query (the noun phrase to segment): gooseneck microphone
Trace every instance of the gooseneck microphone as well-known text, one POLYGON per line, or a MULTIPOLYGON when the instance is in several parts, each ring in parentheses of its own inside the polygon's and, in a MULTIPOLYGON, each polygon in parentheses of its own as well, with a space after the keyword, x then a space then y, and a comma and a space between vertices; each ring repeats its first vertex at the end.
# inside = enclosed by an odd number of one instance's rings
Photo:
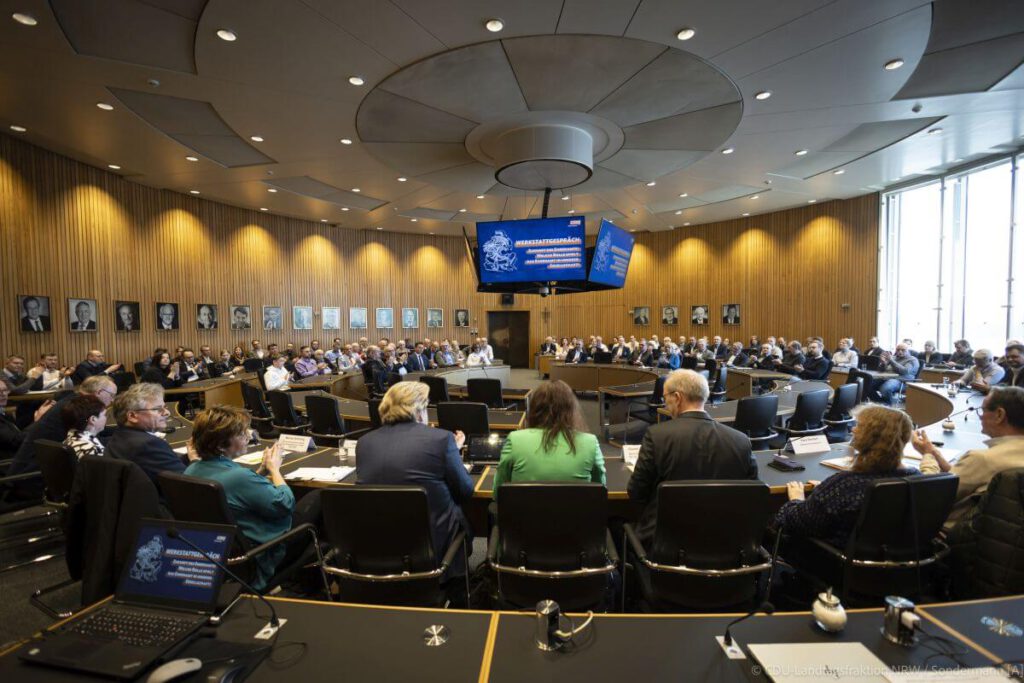
POLYGON ((730 622, 727 627, 724 634, 723 639, 726 646, 731 646, 733 643, 731 635, 731 628, 741 622, 761 612, 770 615, 774 613, 775 608, 772 602, 765 601, 754 610, 730 622))
POLYGON ((176 527, 171 527, 166 530, 167 537, 173 539, 182 541, 199 553, 206 559, 222 570, 263 602, 271 610, 270 626, 275 629, 279 628, 280 624, 274 606, 262 594, 225 565, 216 559, 188 538, 179 532, 176 527))

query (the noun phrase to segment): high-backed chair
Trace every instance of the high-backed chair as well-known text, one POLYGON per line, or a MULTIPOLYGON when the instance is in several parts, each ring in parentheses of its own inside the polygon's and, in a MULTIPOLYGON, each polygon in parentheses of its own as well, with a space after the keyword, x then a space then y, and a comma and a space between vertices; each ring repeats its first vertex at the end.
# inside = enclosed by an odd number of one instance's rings
POLYGON ((306 413, 309 420, 309 434, 318 445, 340 446, 345 439, 356 439, 371 430, 369 428, 357 430, 349 430, 340 412, 337 400, 331 396, 310 394, 305 399, 306 413))
POLYGON ((712 371, 712 376, 709 380, 709 401, 713 404, 722 402, 726 400, 727 391, 726 386, 727 381, 728 367, 722 364, 712 371))
MULTIPOLYGON (((227 525, 237 525, 234 516, 228 504, 224 490, 220 482, 167 471, 159 474, 160 488, 169 509, 175 520, 227 525)), ((264 590, 278 586, 306 564, 323 562, 315 526, 306 522, 264 543, 256 545, 242 534, 236 534, 235 546, 226 562, 233 570, 248 581, 256 576, 256 559, 265 552, 287 543, 300 542, 303 537, 307 538, 310 544, 308 551, 288 566, 279 566, 264 590)), ((325 593, 329 598, 329 590, 326 578, 322 576, 325 593)))
POLYGON ((750 439, 755 450, 768 441, 775 438, 779 435, 773 428, 778 409, 778 394, 766 394, 765 395, 745 397, 738 400, 735 420, 732 426, 747 435, 750 439))
POLYGON ((145 361, 138 361, 133 364, 134 373, 137 378, 141 379, 141 378, 145 371, 145 361))
POLYGON ((848 376, 848 382, 860 382, 861 386, 861 390, 858 399, 858 403, 864 402, 869 400, 873 394, 875 386, 875 378, 870 374, 854 368, 850 368, 848 376))
MULTIPOLYGON (((64 535, 60 528, 64 526, 77 466, 77 458, 72 449, 58 442, 45 439, 37 439, 34 443, 36 461, 39 465, 44 485, 44 494, 43 505, 53 510, 59 521, 51 531, 33 535, 22 540, 20 544, 23 549, 44 546, 58 541, 63 548, 64 535)), ((30 603, 54 619, 67 617, 74 613, 70 610, 56 610, 43 601, 44 596, 74 584, 77 580, 72 578, 47 587, 37 589, 30 597, 30 603)), ((5 566, 4 571, 35 562, 40 551, 29 551, 34 558, 28 562, 5 566)))
POLYGON ((529 483, 504 484, 499 488, 497 501, 498 515, 497 525, 492 528, 488 546, 488 565, 496 574, 499 601, 504 605, 521 608, 533 606, 542 599, 553 599, 565 610, 577 610, 609 606, 609 578, 617 572, 618 556, 607 528, 607 491, 604 486, 594 483, 535 482, 529 483))
POLYGON ((681 360, 681 369, 685 369, 696 370, 698 365, 698 359, 694 356, 684 355, 681 360))
POLYGON ((857 421, 852 416, 851 412, 857 404, 860 385, 852 383, 846 383, 836 389, 828 411, 822 420, 826 426, 826 434, 830 442, 834 443, 847 441, 850 436, 850 427, 857 421))
POLYGON ((262 376, 262 372, 266 364, 263 358, 248 358, 243 361, 243 368, 245 372, 255 372, 262 376))
POLYGON ((300 417, 295 410, 292 393, 276 390, 265 393, 273 413, 274 419, 273 424, 275 428, 282 432, 294 434, 304 434, 309 428, 308 422, 300 417))
POLYGON ((664 386, 668 376, 667 373, 658 376, 655 381, 653 390, 651 395, 644 404, 647 409, 636 416, 641 419, 652 424, 658 423, 658 409, 664 407, 664 386))
POLYGON ((457 402, 443 402, 437 405, 437 415, 438 427, 452 432, 461 431, 467 436, 484 436, 490 433, 488 409, 487 405, 483 403, 457 402))
POLYGON ((460 566, 466 568, 468 555, 464 533, 459 533, 447 549, 433 548, 431 517, 425 490, 418 486, 382 486, 357 485, 327 489, 321 493, 325 535, 330 548, 322 564, 325 572, 337 580, 339 599, 343 602, 422 606, 442 606, 445 597, 440 586, 461 552, 460 566), (437 554, 443 550, 445 555, 438 561, 437 554))
POLYGON ((132 385, 136 383, 136 377, 134 374, 127 372, 117 372, 110 376, 116 386, 119 394, 120 393, 126 390, 132 385))
POLYGON ((873 371, 877 371, 881 370, 883 366, 883 362, 879 356, 869 355, 859 355, 860 362, 858 363, 862 369, 873 371))
POLYGON ((427 384, 430 390, 428 400, 430 405, 436 405, 442 402, 450 401, 448 390, 447 380, 443 377, 425 374, 419 378, 419 381, 427 384))
POLYGON ((817 587, 830 587, 848 603, 859 602, 874 604, 886 595, 901 595, 913 599, 926 592, 925 577, 951 550, 938 536, 954 502, 959 478, 951 473, 877 479, 869 484, 859 516, 845 547, 839 548, 822 539, 787 539, 782 555, 817 587))
POLYGON ((483 403, 492 408, 502 410, 515 408, 515 404, 505 402, 503 398, 501 380, 496 378, 470 378, 467 380, 468 400, 472 402, 478 402, 483 403))
POLYGON ((764 482, 745 480, 666 481, 658 485, 658 511, 656 528, 648 552, 629 523, 624 527, 628 544, 627 554, 636 557, 639 582, 646 606, 658 611, 725 609, 747 609, 755 603, 759 578, 770 570, 770 556, 760 545, 766 520, 770 513, 770 490, 764 482), (716 514, 706 513, 713 508, 716 514))
POLYGON ((263 439, 275 439, 280 436, 279 432, 273 428, 273 413, 264 398, 264 394, 258 387, 252 386, 248 381, 242 381, 240 385, 245 407, 249 413, 252 424, 263 439))
POLYGON ((829 390, 824 388, 818 390, 806 391, 798 394, 794 412, 786 426, 777 426, 776 430, 789 438, 797 438, 824 433, 827 427, 823 418, 828 408, 829 390))
POLYGON ((382 425, 379 408, 382 401, 382 398, 372 398, 367 401, 368 407, 368 412, 371 424, 374 429, 381 427, 382 425))

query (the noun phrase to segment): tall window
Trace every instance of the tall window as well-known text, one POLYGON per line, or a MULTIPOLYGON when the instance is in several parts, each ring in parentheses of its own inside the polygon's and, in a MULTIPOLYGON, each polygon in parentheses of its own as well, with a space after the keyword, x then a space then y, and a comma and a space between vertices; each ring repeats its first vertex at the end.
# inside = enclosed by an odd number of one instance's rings
POLYGON ((940 351, 949 352, 955 339, 967 338, 974 348, 988 348, 999 354, 1008 338, 1024 338, 1024 236, 1014 234, 1013 218, 1020 213, 1023 183, 1016 172, 1015 157, 883 196, 878 329, 884 345, 891 347, 898 341, 909 337, 920 350, 925 341, 935 341, 940 351), (1020 280, 1022 286, 1012 287, 1014 276, 1020 280))

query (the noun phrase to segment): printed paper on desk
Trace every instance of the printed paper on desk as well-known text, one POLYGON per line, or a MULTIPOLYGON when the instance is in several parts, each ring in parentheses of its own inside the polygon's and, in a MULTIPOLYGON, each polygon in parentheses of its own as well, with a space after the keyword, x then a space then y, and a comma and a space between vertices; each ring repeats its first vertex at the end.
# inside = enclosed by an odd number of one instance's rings
POLYGON ((313 437, 290 434, 282 434, 279 438, 278 443, 283 451, 303 452, 308 450, 313 437))
MULTIPOLYGON (((946 461, 952 464, 957 461, 962 454, 962 452, 956 449, 938 448, 939 452, 946 461)), ((903 458, 920 461, 923 457, 913 447, 912 443, 908 442, 903 452, 903 458)))
POLYGON ((834 681, 869 682, 885 683, 887 674, 891 673, 889 667, 861 643, 800 643, 748 644, 747 648, 758 662, 763 673, 776 683, 830 680, 834 681))
POLYGON ((624 445, 622 448, 623 460, 627 467, 632 470, 638 459, 640 449, 640 445, 624 445))
POLYGON ((825 435, 814 435, 790 440, 795 455, 813 455, 830 452, 831 447, 825 435))

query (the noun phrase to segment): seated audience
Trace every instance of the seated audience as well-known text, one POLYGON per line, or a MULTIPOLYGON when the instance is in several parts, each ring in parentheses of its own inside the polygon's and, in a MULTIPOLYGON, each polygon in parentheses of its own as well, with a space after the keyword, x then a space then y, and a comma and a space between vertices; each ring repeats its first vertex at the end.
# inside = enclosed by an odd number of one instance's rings
MULTIPOLYGON (((10 392, 8 381, 5 377, 0 377, 0 460, 6 460, 14 457, 21 447, 28 433, 28 429, 22 430, 5 410, 10 392)), ((52 400, 44 401, 34 412, 32 419, 34 423, 39 421, 55 404, 52 400)))
POLYGON ((657 366, 661 368, 676 369, 680 369, 681 365, 681 357, 678 346, 673 342, 669 341, 667 344, 663 345, 664 352, 658 360, 657 366))
POLYGON ((1024 345, 1018 344, 1012 344, 1006 347, 1003 361, 1004 375, 1000 382, 1001 385, 1009 385, 1013 386, 1024 387, 1024 372, 1020 372, 1024 367, 1024 345))
POLYGON ((883 364, 881 371, 896 373, 900 377, 886 379, 873 389, 872 397, 887 405, 891 405, 893 398, 900 390, 905 382, 916 378, 920 365, 918 359, 911 354, 908 346, 902 342, 896 346, 895 353, 884 352, 881 356, 883 364))
POLYGON ((936 366, 944 364, 944 355, 936 351, 935 343, 931 341, 926 341, 924 344, 924 350, 918 354, 918 358, 922 366, 936 366))
POLYGON ((495 474, 493 491, 496 499, 502 483, 537 481, 590 481, 606 484, 606 475, 603 456, 596 436, 588 433, 579 403, 570 387, 562 380, 543 383, 532 392, 526 419, 527 427, 510 433, 503 447, 495 474))
POLYGON ((325 374, 324 371, 329 369, 325 362, 317 362, 314 358, 311 346, 303 345, 299 351, 299 357, 294 364, 294 371, 297 376, 301 378, 325 374))
POLYGON ((25 372, 26 361, 22 356, 14 354, 8 357, 2 372, 0 375, 6 380, 10 393, 16 395, 27 393, 35 382, 35 379, 28 376, 25 372))
POLYGON ((992 354, 988 349, 979 349, 973 353, 973 366, 967 369, 956 383, 960 386, 968 386, 972 389, 981 393, 987 393, 991 386, 999 383, 1005 375, 1004 369, 994 362, 992 354))
POLYGON ((405 365, 407 372, 421 372, 429 369, 429 362, 424 356, 425 348, 422 342, 415 344, 414 349, 408 354, 405 365))
POLYGON ((725 357, 729 350, 727 346, 724 344, 721 336, 715 335, 712 340, 712 343, 707 345, 707 349, 711 354, 711 358, 720 358, 725 357))
MULTIPOLYGON (((185 471, 187 475, 219 482, 224 490, 225 498, 240 532, 255 546, 271 541, 296 526, 306 523, 318 524, 321 514, 319 491, 305 494, 297 506, 293 492, 279 472, 284 454, 278 443, 264 450, 261 464, 255 472, 233 461, 248 451, 250 418, 246 412, 234 406, 222 405, 205 409, 196 416, 190 446, 191 463, 185 471)), ((302 536, 286 544, 280 544, 256 557, 257 574, 253 582, 254 587, 261 590, 265 588, 279 566, 292 564, 310 545, 310 538, 302 536)))
POLYGON ((263 348, 260 340, 254 339, 251 342, 251 351, 247 355, 248 358, 253 358, 262 359, 269 355, 263 348))
POLYGON ((218 360, 207 368, 209 368, 210 376, 214 378, 233 373, 236 366, 233 362, 231 354, 225 349, 221 349, 218 360))
POLYGON ((184 472, 185 462, 157 432, 162 432, 166 429, 169 412, 165 403, 163 386, 153 383, 139 383, 131 386, 114 400, 113 414, 118 426, 106 445, 107 456, 135 462, 159 488, 158 477, 161 471, 184 472))
POLYGON ((947 367, 966 368, 972 365, 973 361, 973 352, 969 342, 965 339, 961 339, 954 342, 954 351, 946 362, 947 367))
POLYGON ((458 363, 455 353, 451 349, 450 345, 448 341, 444 341, 441 345, 439 350, 434 355, 434 362, 437 367, 455 367, 458 363))
POLYGON ((107 406, 95 395, 78 394, 63 403, 60 410, 63 424, 68 433, 62 443, 72 448, 78 458, 88 455, 103 456, 105 449, 103 444, 97 435, 104 430, 107 420, 107 406))
POLYGON ((286 391, 290 388, 289 383, 291 379, 292 373, 285 368, 286 357, 281 354, 276 354, 271 357, 271 364, 264 369, 264 382, 267 391, 279 390, 286 391))
POLYGON ((803 367, 806 360, 800 342, 793 340, 788 344, 784 353, 781 359, 777 358, 773 362, 778 371, 790 374, 798 374, 803 367))
POLYGON ((483 366, 492 365, 485 352, 483 352, 478 344, 473 344, 470 348, 470 352, 467 357, 466 362, 467 367, 483 366))
POLYGON ((121 364, 106 364, 103 352, 97 349, 93 349, 88 352, 85 360, 77 366, 72 376, 73 383, 77 385, 82 383, 89 377, 102 374, 106 375, 110 375, 121 370, 121 364))
POLYGON ((53 353, 44 353, 40 358, 39 363, 27 372, 27 376, 35 381, 31 384, 31 390, 39 391, 73 390, 73 383, 70 378, 74 371, 73 368, 59 366, 58 356, 53 353))
POLYGON ((752 453, 751 443, 746 435, 711 418, 703 408, 710 394, 707 379, 692 370, 678 370, 669 374, 664 386, 664 402, 674 419, 650 426, 644 436, 637 462, 627 487, 629 498, 644 507, 637 525, 637 534, 645 544, 652 540, 657 518, 657 487, 662 481, 700 479, 758 479, 757 463, 752 453))
POLYGON ((567 352, 564 359, 564 363, 572 363, 574 364, 583 363, 589 360, 589 356, 584 347, 583 339, 579 339, 575 342, 575 346, 571 347, 567 352))
POLYGON ((850 343, 848 339, 840 339, 838 343, 838 350, 832 356, 832 362, 837 367, 841 367, 854 368, 858 367, 858 354, 850 349, 850 343))
POLYGON ((881 478, 906 476, 919 473, 916 469, 903 468, 902 464, 903 450, 911 438, 912 424, 907 413, 881 406, 868 406, 858 413, 856 426, 852 430, 852 465, 850 471, 838 472, 816 485, 805 499, 804 482, 796 481, 789 482, 787 489, 789 499, 776 514, 775 523, 787 536, 822 539, 840 548, 844 548, 861 512, 867 488, 874 481, 881 478))
MULTIPOLYGON (((427 412, 429 387, 421 382, 404 381, 389 388, 379 407, 382 426, 357 440, 357 483, 375 485, 417 485, 425 488, 430 512, 435 557, 441 558, 460 530, 471 536, 471 529, 460 507, 473 495, 474 483, 463 466, 459 452, 465 440, 465 435, 430 427, 427 412)), ((456 592, 467 569, 460 551, 446 574, 446 586, 456 592)))
POLYGON ((748 365, 749 361, 749 357, 744 351, 742 343, 738 341, 732 344, 730 351, 726 358, 725 364, 730 367, 744 367, 748 365))
POLYGON ((715 353, 712 349, 708 348, 706 340, 702 338, 695 341, 694 347, 690 355, 696 358, 700 361, 715 360, 715 353))
POLYGON ((180 356, 174 361, 178 363, 180 378, 186 383, 206 378, 208 378, 208 372, 205 365, 195 355, 193 350, 186 347, 182 351, 180 356))
POLYGON ((167 351, 153 357, 150 366, 143 374, 140 382, 157 384, 167 389, 180 387, 185 381, 181 374, 179 361, 171 362, 170 355, 167 351))
POLYGON ((868 342, 869 346, 867 351, 862 355, 869 356, 876 356, 880 357, 886 351, 880 345, 878 337, 871 337, 868 342))
POLYGON ((241 346, 235 346, 230 356, 230 361, 233 367, 238 367, 243 365, 246 358, 246 354, 241 346))
POLYGON ((493 347, 489 342, 487 337, 481 337, 479 341, 480 347, 480 352, 485 356, 488 361, 488 364, 493 363, 494 359, 494 351, 493 347))

